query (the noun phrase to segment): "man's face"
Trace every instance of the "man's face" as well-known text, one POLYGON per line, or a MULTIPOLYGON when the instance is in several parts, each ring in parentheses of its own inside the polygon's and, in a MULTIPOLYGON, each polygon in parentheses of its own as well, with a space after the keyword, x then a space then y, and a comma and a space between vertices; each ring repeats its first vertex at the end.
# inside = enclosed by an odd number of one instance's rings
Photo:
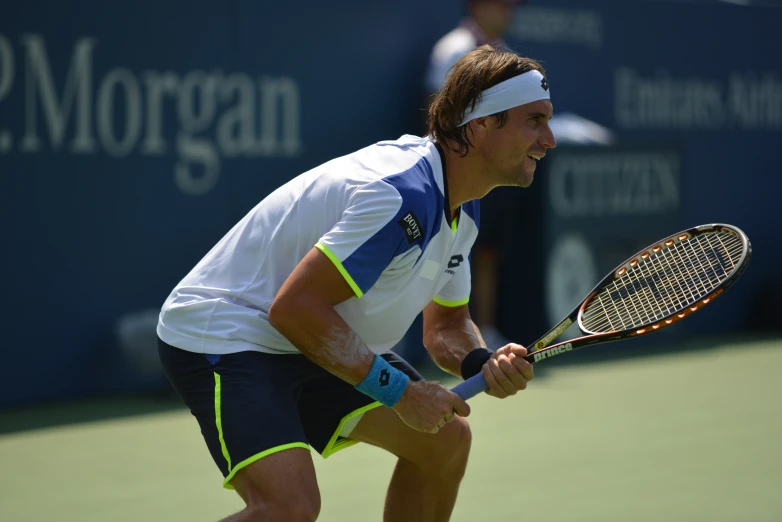
POLYGON ((556 140, 549 126, 549 122, 554 108, 549 100, 541 100, 509 109, 507 121, 503 127, 498 128, 496 118, 487 118, 487 133, 482 145, 482 149, 489 167, 489 175, 493 177, 492 181, 497 186, 504 185, 526 187, 530 186, 533 180, 537 161, 545 155, 547 149, 556 147, 556 140))

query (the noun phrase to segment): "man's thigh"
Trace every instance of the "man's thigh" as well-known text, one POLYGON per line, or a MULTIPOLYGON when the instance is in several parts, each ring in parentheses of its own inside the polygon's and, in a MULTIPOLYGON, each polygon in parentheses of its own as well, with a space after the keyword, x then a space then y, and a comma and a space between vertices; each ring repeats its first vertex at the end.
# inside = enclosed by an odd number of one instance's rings
POLYGON ((466 459, 471 443, 471 434, 467 420, 455 415, 453 421, 447 424, 435 434, 423 433, 407 426, 391 408, 378 408, 366 413, 350 435, 351 439, 373 445, 414 463, 423 468, 444 464, 461 459, 466 459))
POLYGON ((254 463, 286 450, 299 449, 308 453, 310 446, 297 409, 298 389, 303 372, 298 355, 275 355, 256 352, 243 352, 218 356, 190 352, 170 346, 160 340, 159 349, 162 365, 170 382, 197 420, 211 456, 225 478, 224 483, 225 488, 234 488, 232 481, 238 472, 254 463))
MULTIPOLYGON (((375 410, 384 409, 380 404, 357 390, 350 384, 332 375, 324 369, 319 367, 308 374, 310 379, 303 385, 298 404, 304 428, 310 444, 325 458, 358 442, 351 434, 364 416, 375 410)), ((401 357, 393 353, 387 353, 382 355, 392 366, 406 374, 413 381, 423 380, 421 374, 401 357)))

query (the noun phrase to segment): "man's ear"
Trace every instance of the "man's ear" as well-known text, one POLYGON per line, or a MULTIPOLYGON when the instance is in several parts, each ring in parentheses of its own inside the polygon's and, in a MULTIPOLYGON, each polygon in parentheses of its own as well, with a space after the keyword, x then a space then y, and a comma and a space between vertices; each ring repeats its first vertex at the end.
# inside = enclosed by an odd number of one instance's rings
POLYGON ((468 124, 474 136, 481 139, 486 137, 487 133, 488 133, 489 117, 481 117, 470 121, 468 124))

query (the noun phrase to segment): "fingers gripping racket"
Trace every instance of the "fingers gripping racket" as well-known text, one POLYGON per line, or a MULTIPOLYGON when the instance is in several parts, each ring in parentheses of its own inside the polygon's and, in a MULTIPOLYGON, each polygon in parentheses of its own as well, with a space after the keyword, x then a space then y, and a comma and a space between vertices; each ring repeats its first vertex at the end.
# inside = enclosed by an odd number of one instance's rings
MULTIPOLYGON (((599 283, 573 312, 528 348, 532 351, 524 358, 532 364, 587 346, 635 337, 656 331, 689 316, 713 300, 738 280, 748 264, 751 256, 751 245, 746 235, 738 228, 723 224, 710 224, 688 229, 651 245, 625 261, 599 283), (585 336, 548 346, 575 321, 585 336)), ((451 389, 465 400, 486 390, 488 386, 482 374, 478 374, 451 389)))

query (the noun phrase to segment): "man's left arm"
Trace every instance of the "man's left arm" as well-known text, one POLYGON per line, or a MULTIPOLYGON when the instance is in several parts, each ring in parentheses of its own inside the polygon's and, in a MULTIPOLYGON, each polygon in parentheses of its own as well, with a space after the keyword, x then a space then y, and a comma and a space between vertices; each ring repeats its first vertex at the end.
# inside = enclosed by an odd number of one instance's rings
MULTIPOLYGON (((467 304, 452 307, 444 306, 433 301, 424 310, 424 345, 435 363, 445 371, 462 378, 463 363, 470 353, 477 349, 486 348, 478 328, 471 319, 467 304)), ((496 397, 504 398, 526 388, 527 382, 535 376, 532 365, 523 358, 528 352, 523 346, 511 343, 496 350, 480 368, 489 386, 487 393, 496 397)), ((476 352, 470 357, 481 356, 481 352, 476 352)))

